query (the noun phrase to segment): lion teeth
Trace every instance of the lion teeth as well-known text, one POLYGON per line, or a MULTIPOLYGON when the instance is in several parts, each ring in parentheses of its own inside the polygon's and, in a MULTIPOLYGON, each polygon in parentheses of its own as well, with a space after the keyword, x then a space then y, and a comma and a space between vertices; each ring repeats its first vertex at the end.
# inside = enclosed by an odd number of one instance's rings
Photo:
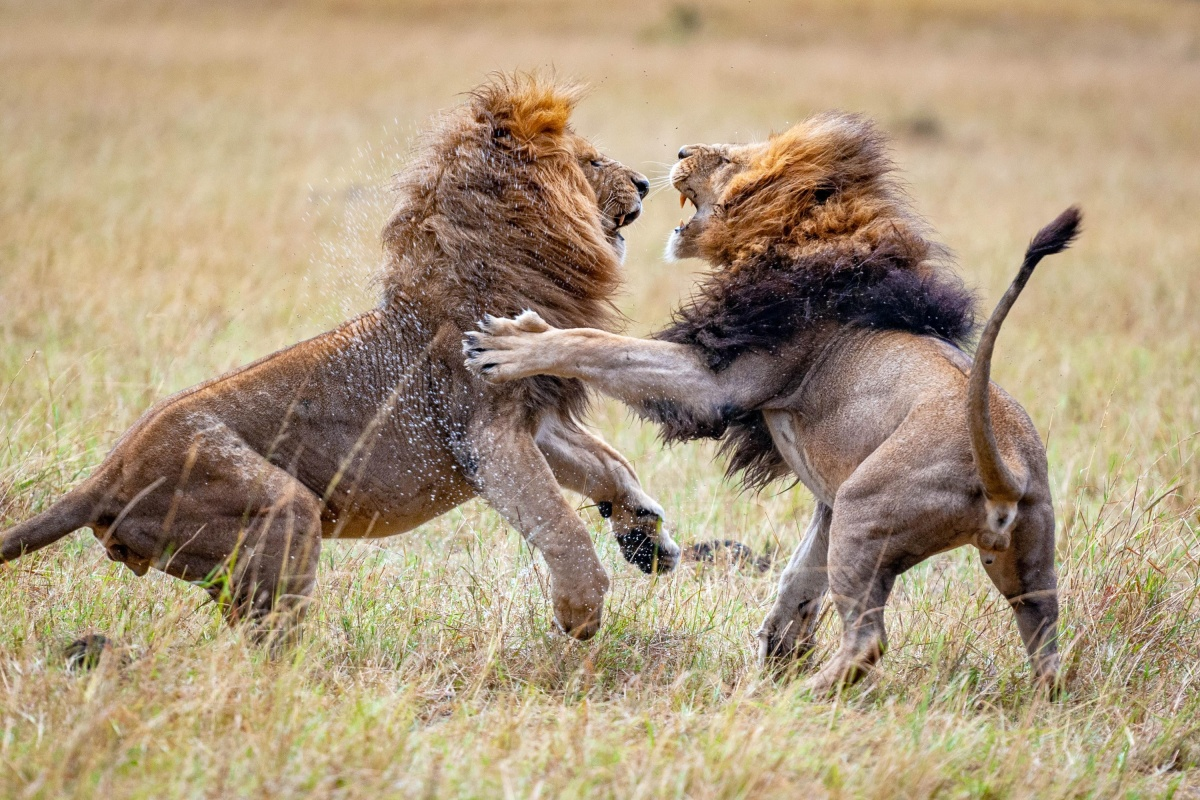
POLYGON ((679 228, 681 229, 685 226, 686 222, 682 217, 679 223, 679 228))
POLYGON ((686 197, 681 192, 680 197, 680 206, 682 209, 685 205, 686 203, 686 197))

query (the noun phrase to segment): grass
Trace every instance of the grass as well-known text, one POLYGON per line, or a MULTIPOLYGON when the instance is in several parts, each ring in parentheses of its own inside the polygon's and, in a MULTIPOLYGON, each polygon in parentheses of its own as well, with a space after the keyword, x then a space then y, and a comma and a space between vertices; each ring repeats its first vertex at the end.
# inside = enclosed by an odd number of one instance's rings
MULTIPOLYGON (((828 106, 868 112, 893 132, 914 199, 959 258, 961 272, 992 303, 1012 275, 1027 237, 1071 201, 1084 205, 1087 229, 1077 248, 1043 266, 1008 321, 998 349, 997 378, 1025 404, 1048 442, 1056 505, 1069 696, 1055 704, 1034 695, 1011 615, 966 550, 933 559, 902 577, 890 607, 891 650, 877 674, 833 702, 819 702, 754 670, 750 638, 772 599, 776 575, 692 569, 651 581, 627 568, 593 512, 584 510, 615 583, 604 631, 584 645, 549 633, 544 569, 487 508, 472 503, 408 535, 376 543, 337 542, 324 549, 311 634, 288 658, 273 660, 225 627, 199 590, 159 574, 134 579, 82 534, 0 571, 0 797, 590 796, 1077 797, 1200 796, 1200 499, 1200 314, 1200 116, 1200 5, 1166 0, 1044 3, 1021 0, 677 4, 512 2, 488 4, 317 0, 300 4, 0 3, 0 525, 31 516, 96 466, 118 434, 157 398, 320 330, 372 305, 387 184, 419 123, 490 69, 552 64, 595 85, 576 122, 613 156, 658 177, 684 142, 753 138, 828 106), (95 630, 124 648, 86 675, 65 670, 61 648, 95 630)), ((594 421, 634 462, 683 542, 719 536, 786 553, 799 541, 812 501, 802 489, 746 497, 725 483, 707 445, 660 449, 653 430, 602 404, 594 421)), ((624 308, 636 333, 652 329, 693 283, 695 264, 664 265, 657 256, 676 209, 668 196, 653 197, 631 235, 624 308)), ((827 614, 820 639, 829 654, 838 630, 827 614)))

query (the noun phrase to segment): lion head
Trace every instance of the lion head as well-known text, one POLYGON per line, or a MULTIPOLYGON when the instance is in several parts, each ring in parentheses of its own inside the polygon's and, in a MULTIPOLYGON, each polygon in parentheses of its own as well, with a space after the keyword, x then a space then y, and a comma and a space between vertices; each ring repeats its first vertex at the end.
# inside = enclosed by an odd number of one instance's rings
POLYGON ((914 265, 942 255, 940 249, 927 240, 925 227, 914 214, 892 176, 894 167, 887 153, 887 139, 867 117, 831 111, 817 115, 764 142, 748 144, 689 145, 682 148, 670 179, 681 194, 681 206, 691 201, 697 211, 690 221, 682 221, 670 236, 666 254, 672 258, 697 257, 719 266, 730 266, 768 254, 789 261, 830 245, 866 253, 887 241, 902 239, 911 247, 914 265))
POLYGON ((832 111, 817 115, 759 144, 685 145, 670 178, 681 194, 681 205, 692 202, 696 213, 671 233, 667 248, 668 258, 702 257, 715 268, 659 338, 702 345, 715 368, 722 368, 746 350, 770 349, 817 324, 908 330, 962 343, 975 330, 974 298, 946 266, 948 251, 929 236, 928 228, 910 207, 894 176, 885 136, 866 117, 832 111))
POLYGON ((641 201, 649 191, 650 185, 645 176, 602 154, 586 140, 579 137, 579 163, 596 197, 602 228, 619 261, 623 263, 626 251, 625 240, 620 231, 639 217, 641 213, 641 201))
POLYGON ((569 116, 582 95, 581 87, 535 74, 496 75, 469 93, 466 102, 436 118, 409 167, 395 178, 396 205, 383 233, 386 260, 383 280, 387 296, 417 299, 465 325, 487 312, 513 314, 530 307, 557 326, 608 326, 615 316, 610 301, 619 284, 624 242, 619 230, 637 218, 649 184, 642 175, 605 156, 569 126, 569 116))

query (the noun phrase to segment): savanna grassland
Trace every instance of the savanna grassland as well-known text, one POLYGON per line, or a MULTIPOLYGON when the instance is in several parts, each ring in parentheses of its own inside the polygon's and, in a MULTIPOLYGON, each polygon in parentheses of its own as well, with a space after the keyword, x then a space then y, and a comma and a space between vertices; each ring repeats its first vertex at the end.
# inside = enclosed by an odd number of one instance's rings
MULTIPOLYGON (((401 537, 326 545, 307 638, 285 658, 272 659, 223 622, 203 591, 158 573, 135 579, 85 532, 0 570, 0 797, 756 797, 1027 797, 1200 796, 1200 3, 1181 0, 942 0, 670 3, 658 2, 388 2, 80 4, 0 3, 0 527, 36 513, 98 464, 119 433, 156 399, 331 326, 373 304, 388 184, 421 122, 493 69, 549 65, 594 85, 575 122, 613 157, 661 178, 683 143, 753 139, 828 107, 868 112, 890 131, 912 195, 990 309, 1014 271, 1028 236, 1071 202, 1084 207, 1086 232, 1075 249, 1042 265, 1002 333, 994 374, 1027 408, 1047 441, 1057 513, 1067 696, 1053 703, 1034 693, 1011 613, 966 549, 932 559, 901 578, 889 609, 891 649, 875 676, 828 703, 758 673, 750 649, 779 574, 692 566, 653 581, 627 567, 595 511, 581 507, 615 583, 602 634, 584 645, 551 633, 544 570, 515 533, 478 502, 401 537), (92 631, 120 644, 91 673, 66 670, 62 647, 92 631)), ((710 445, 660 448, 653 429, 602 403, 593 421, 632 460, 682 542, 726 536, 784 555, 798 543, 813 502, 802 488, 746 496, 726 482, 710 445)), ((691 288, 698 263, 663 264, 658 252, 678 216, 674 193, 655 193, 632 231, 622 305, 632 332, 649 332, 691 288)), ((840 631, 828 613, 819 638, 828 656, 840 631)))

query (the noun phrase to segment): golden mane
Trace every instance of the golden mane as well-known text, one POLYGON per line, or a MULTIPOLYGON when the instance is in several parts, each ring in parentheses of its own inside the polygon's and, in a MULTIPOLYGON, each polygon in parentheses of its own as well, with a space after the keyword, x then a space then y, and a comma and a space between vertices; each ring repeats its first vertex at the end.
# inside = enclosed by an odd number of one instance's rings
POLYGON ((466 327, 486 313, 514 314, 531 307, 558 326, 611 327, 616 315, 609 299, 620 284, 620 265, 600 223, 595 194, 578 161, 577 151, 589 145, 570 128, 568 118, 582 94, 581 87, 535 74, 495 75, 470 93, 465 103, 439 116, 422 139, 410 165, 395 177, 396 205, 383 231, 385 301, 432 309, 466 327))
POLYGON ((914 266, 926 266, 945 257, 944 248, 929 240, 927 226, 910 208, 906 194, 894 178, 895 167, 889 155, 887 138, 867 117, 829 111, 810 118, 779 134, 772 135, 752 160, 750 167, 735 176, 720 196, 717 215, 699 241, 706 259, 715 266, 736 267, 766 255, 781 261, 802 261, 815 252, 836 248, 847 253, 870 253, 885 243, 906 249, 914 266))

